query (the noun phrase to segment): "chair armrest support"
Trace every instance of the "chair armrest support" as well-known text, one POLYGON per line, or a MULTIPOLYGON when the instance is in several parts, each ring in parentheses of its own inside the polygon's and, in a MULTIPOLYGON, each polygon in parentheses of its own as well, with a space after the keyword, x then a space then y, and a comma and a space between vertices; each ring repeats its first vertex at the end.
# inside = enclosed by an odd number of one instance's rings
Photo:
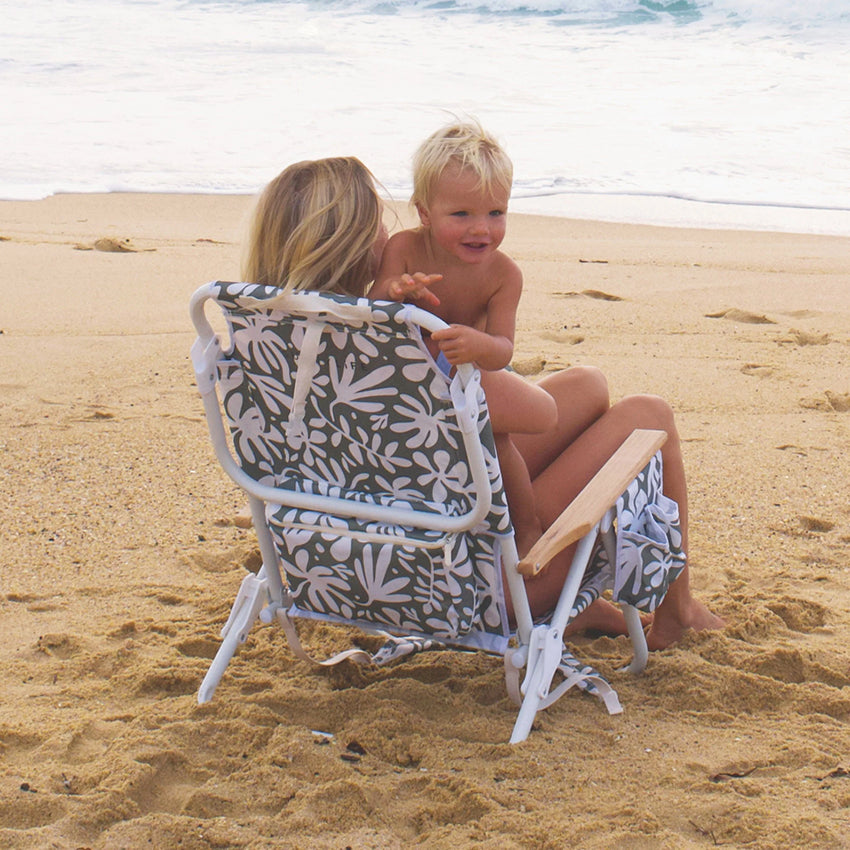
POLYGON ((630 483, 666 441, 667 433, 661 430, 635 429, 618 449, 544 533, 518 565, 518 570, 523 576, 531 577, 541 572, 558 553, 590 532, 628 487, 630 483))

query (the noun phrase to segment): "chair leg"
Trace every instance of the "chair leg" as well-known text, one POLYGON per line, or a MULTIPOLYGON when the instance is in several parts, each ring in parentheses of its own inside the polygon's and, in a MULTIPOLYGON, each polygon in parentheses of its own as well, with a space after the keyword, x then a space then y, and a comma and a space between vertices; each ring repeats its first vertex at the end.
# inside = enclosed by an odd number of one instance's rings
POLYGON ((623 667, 620 671, 636 674, 643 672, 648 660, 648 648, 638 609, 630 605, 621 605, 634 651, 634 655, 631 663, 623 667))
POLYGON ((597 533, 598 525, 579 542, 557 604, 548 624, 536 626, 532 631, 527 651, 526 675, 522 687, 523 699, 511 738, 511 744, 525 740, 530 732, 535 715, 549 695, 553 678, 559 667, 564 647, 563 634, 590 558, 597 533))
POLYGON ((542 700, 547 696, 550 685, 561 659, 562 641, 560 633, 545 625, 533 628, 527 650, 526 675, 522 686, 523 698, 509 743, 518 743, 526 740, 531 730, 532 725, 542 700))
POLYGON ((217 652, 199 689, 198 702, 202 704, 211 700, 223 674, 239 645, 245 641, 250 630, 268 601, 268 588, 267 581, 262 572, 258 575, 248 574, 243 580, 227 621, 221 632, 223 641, 217 652))

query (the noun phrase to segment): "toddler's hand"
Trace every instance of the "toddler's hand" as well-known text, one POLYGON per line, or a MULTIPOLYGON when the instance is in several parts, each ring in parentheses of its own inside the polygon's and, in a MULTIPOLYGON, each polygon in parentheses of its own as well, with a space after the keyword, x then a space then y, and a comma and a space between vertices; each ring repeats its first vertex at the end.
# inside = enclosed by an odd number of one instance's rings
POLYGON ((430 337, 438 343, 439 348, 451 365, 455 366, 464 363, 473 362, 477 360, 480 353, 482 337, 487 338, 483 334, 465 325, 452 324, 447 328, 433 332, 430 337))
POLYGON ((439 298, 427 288, 443 279, 441 274, 427 274, 419 272, 412 275, 406 274, 389 282, 388 293, 391 300, 399 301, 410 300, 422 301, 426 305, 438 306, 440 302, 439 298))

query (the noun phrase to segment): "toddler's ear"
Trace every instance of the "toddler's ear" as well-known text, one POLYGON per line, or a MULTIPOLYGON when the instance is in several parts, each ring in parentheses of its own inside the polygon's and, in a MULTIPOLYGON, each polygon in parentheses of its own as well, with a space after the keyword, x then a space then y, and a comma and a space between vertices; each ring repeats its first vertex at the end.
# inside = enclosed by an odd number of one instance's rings
POLYGON ((422 203, 418 202, 416 204, 416 209, 419 216, 420 222, 422 226, 427 227, 430 225, 430 215, 428 210, 422 203))

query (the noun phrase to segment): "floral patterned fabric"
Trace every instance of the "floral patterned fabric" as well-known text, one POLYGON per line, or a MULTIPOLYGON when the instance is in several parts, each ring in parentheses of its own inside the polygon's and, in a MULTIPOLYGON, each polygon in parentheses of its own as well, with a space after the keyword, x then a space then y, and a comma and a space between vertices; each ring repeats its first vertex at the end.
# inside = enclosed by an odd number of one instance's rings
POLYGON ((682 547, 682 537, 677 503, 662 493, 662 459, 659 451, 620 497, 616 505, 616 566, 612 569, 604 547, 598 547, 591 559, 583 586, 573 610, 574 617, 606 588, 612 588, 612 597, 615 602, 631 605, 645 612, 652 612, 663 599, 669 586, 681 572, 687 562, 682 547))
MULTIPOLYGON (((471 482, 450 380, 439 370, 422 342, 419 329, 408 322, 406 306, 326 294, 319 296, 327 309, 318 317, 313 308, 317 293, 284 296, 277 288, 221 282, 210 286, 227 319, 231 344, 216 366, 234 449, 243 469, 260 483, 290 491, 449 516, 461 515, 470 509, 471 482)), ((288 614, 353 624, 404 637, 390 639, 374 660, 386 660, 443 643, 504 653, 510 636, 502 588, 500 538, 511 530, 483 395, 478 393, 475 412, 494 496, 489 516, 474 529, 454 534, 268 503, 266 516, 287 588, 288 614)), ((573 617, 608 587, 615 599, 652 612, 684 565, 677 506, 661 492, 661 458, 658 454, 617 501, 616 569, 611 568, 604 547, 597 547, 573 610, 573 617)), ((592 678, 579 687, 593 688, 592 678)))
MULTIPOLYGON (((407 322, 407 306, 322 294, 328 309, 319 316, 307 309, 299 310, 299 294, 285 296, 275 288, 246 284, 217 283, 214 297, 226 313, 232 344, 219 364, 219 380, 234 447, 243 469, 263 484, 298 492, 453 516, 469 511, 472 483, 449 380, 436 368, 415 327, 407 322)), ((499 537, 511 531, 483 396, 478 392, 476 416, 495 496, 487 519, 467 533, 451 534, 270 504, 266 513, 292 603, 290 614, 372 626, 399 634, 425 635, 449 643, 503 652, 509 636, 502 591, 499 537)))
POLYGON ((663 599, 669 585, 681 572, 685 565, 686 558, 682 548, 682 537, 677 503, 662 493, 662 460, 659 452, 632 482, 617 503, 617 560, 613 589, 613 601, 629 604, 643 611, 652 612, 663 599))

